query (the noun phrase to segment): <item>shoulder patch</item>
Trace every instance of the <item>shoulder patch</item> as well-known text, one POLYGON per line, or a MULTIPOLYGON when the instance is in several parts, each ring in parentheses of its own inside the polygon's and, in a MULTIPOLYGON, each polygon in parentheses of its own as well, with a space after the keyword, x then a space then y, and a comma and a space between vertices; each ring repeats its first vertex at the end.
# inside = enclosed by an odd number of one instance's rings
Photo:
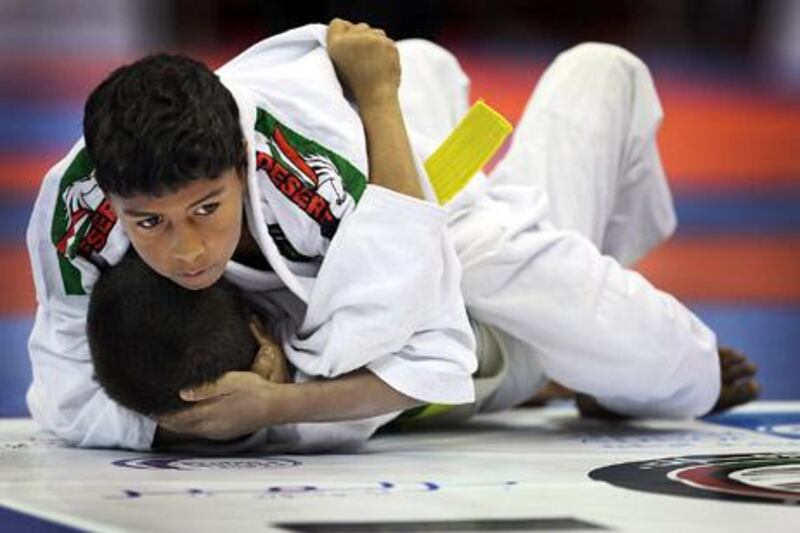
POLYGON ((85 294, 79 269, 72 264, 71 260, 79 256, 92 261, 105 246, 109 235, 117 221, 116 215, 111 208, 110 203, 97 184, 93 176, 93 167, 84 148, 82 149, 71 163, 60 180, 58 195, 52 220, 51 238, 57 252, 62 279, 66 293, 72 295, 81 295, 85 294))
POLYGON ((257 146, 256 161, 257 171, 264 172, 266 176, 281 193, 308 216, 319 224, 321 233, 325 238, 331 238, 334 234, 342 215, 358 202, 367 185, 366 176, 347 160, 334 152, 288 128, 263 109, 258 108, 255 130, 266 138, 266 146, 257 146))

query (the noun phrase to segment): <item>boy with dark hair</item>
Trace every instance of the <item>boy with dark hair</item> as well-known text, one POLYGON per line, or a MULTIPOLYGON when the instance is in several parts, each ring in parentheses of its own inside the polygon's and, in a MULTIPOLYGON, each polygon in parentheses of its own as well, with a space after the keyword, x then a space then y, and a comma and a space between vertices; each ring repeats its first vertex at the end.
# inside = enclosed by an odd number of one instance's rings
MULTIPOLYGON (((195 404, 181 398, 180 391, 214 382, 229 372, 252 372, 273 384, 290 384, 295 377, 279 345, 266 330, 263 318, 254 313, 239 290, 222 278, 210 287, 198 290, 187 290, 153 271, 130 249, 117 265, 103 271, 91 292, 87 318, 87 334, 96 381, 110 398, 123 407, 149 417, 162 417, 188 409, 195 404)), ((353 438, 353 431, 339 431, 324 424, 312 425, 324 431, 325 439, 301 438, 302 433, 314 435, 314 430, 304 430, 304 424, 290 424, 257 429, 246 438, 223 443, 213 443, 201 438, 176 438, 169 442, 153 443, 164 446, 178 445, 185 449, 213 452, 235 452, 259 447, 263 449, 309 451, 361 444, 364 438, 353 438)))
MULTIPOLYGON (((215 74, 197 62, 170 55, 147 59, 116 71, 91 95, 85 116, 86 146, 81 141, 45 178, 27 234, 40 306, 29 346, 35 376, 27 398, 32 413, 42 425, 80 446, 120 446, 148 450, 156 434, 156 422, 116 405, 91 379, 93 369, 85 336, 86 304, 101 268, 117 263, 131 244, 151 269, 189 290, 207 288, 223 276, 294 323, 296 342, 314 345, 313 364, 303 365, 308 375, 339 378, 310 383, 301 390, 270 387, 254 373, 233 373, 238 392, 214 404, 232 411, 176 428, 182 433, 221 438, 243 434, 272 422, 359 419, 396 411, 423 401, 462 402, 471 399, 474 344, 458 287, 458 261, 445 230, 445 211, 421 200, 421 186, 398 104, 399 65, 394 43, 377 30, 336 21, 331 32, 321 24, 292 31, 253 47, 215 74), (415 300, 398 309, 393 302, 426 293, 426 310, 396 329, 392 326, 415 300), (408 257, 416 257, 416 269, 395 271, 389 284, 384 275, 408 257), (372 336, 352 336, 346 327, 354 315, 372 336), (341 78, 358 105, 358 113, 343 96, 341 78), (434 272, 448 273, 444 284, 432 290, 434 272), (413 369, 424 370, 422 379, 412 379, 413 369), (335 285, 337 299, 324 295, 335 285), (351 274, 360 284, 344 282, 351 274)), ((173 436, 161 423, 159 438, 173 436)))
POLYGON ((158 416, 193 405, 178 396, 180 390, 215 381, 226 372, 251 370, 260 346, 247 324, 255 319, 238 290, 222 279, 203 291, 188 291, 154 272, 131 250, 119 263, 101 274, 91 294, 87 317, 87 334, 96 379, 111 399, 132 410, 150 416, 158 416))
POLYGON ((292 444, 366 439, 381 423, 420 403, 463 404, 474 402, 475 333, 511 378, 481 401, 486 411, 522 402, 550 379, 594 396, 609 410, 644 416, 696 416, 707 412, 719 396, 720 368, 715 335, 686 308, 626 268, 674 230, 674 214, 654 138, 662 114, 647 68, 631 54, 612 46, 586 45, 564 52, 544 76, 521 120, 511 149, 487 182, 482 175, 444 208, 422 198, 434 199, 421 162, 439 145, 467 109, 468 81, 452 55, 430 43, 410 40, 397 46, 379 30, 335 19, 329 26, 311 25, 262 41, 212 74, 202 65, 176 56, 146 59, 116 71, 89 97, 84 139, 46 176, 27 232, 39 305, 29 347, 35 376, 27 397, 31 412, 42 425, 78 445, 149 449, 155 436, 170 438, 176 433, 223 440, 268 426, 299 422, 335 422, 300 428, 292 444), (248 299, 271 315, 287 357, 306 382, 276 385, 251 372, 228 372, 218 382, 180 393, 198 406, 152 420, 113 403, 95 383, 85 334, 87 300, 102 267, 117 264, 131 244, 149 268, 187 289, 205 289, 224 277, 248 293, 248 299))
POLYGON ((159 196, 175 192, 195 180, 217 176, 231 169, 240 171, 246 167, 247 159, 237 105, 233 97, 204 64, 186 57, 161 54, 147 57, 131 68, 117 69, 92 92, 85 105, 84 130, 88 155, 94 166, 94 177, 105 194, 128 197, 143 193, 159 196))

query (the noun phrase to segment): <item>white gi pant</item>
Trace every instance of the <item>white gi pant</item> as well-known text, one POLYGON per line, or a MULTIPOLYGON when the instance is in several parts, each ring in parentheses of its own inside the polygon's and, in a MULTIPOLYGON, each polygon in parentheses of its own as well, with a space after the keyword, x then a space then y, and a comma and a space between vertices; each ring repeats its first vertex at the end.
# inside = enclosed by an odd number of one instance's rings
MULTIPOLYGON (((622 48, 590 42, 561 53, 543 75, 518 124, 509 151, 487 179, 480 174, 451 205, 451 229, 463 267, 462 288, 471 317, 496 332, 506 360, 501 383, 484 395, 477 381, 478 411, 493 411, 519 404, 533 395, 550 378, 576 390, 596 396, 606 407, 632 415, 685 417, 702 415, 711 408, 719 392, 719 369, 715 335, 675 299, 652 286, 638 274, 626 268, 675 231, 676 218, 655 140, 663 113, 650 75, 644 63, 622 48)), ((467 109, 468 81, 453 57, 427 42, 403 42, 401 100, 409 128, 441 141, 467 109)), ((479 343, 486 332, 477 327, 479 343)))

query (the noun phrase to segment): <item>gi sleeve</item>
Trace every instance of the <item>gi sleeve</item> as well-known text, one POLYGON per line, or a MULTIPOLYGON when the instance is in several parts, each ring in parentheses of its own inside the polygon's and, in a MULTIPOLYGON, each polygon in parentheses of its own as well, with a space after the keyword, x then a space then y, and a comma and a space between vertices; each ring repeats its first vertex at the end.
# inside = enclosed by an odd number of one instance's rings
POLYGON ((364 366, 401 393, 425 402, 462 403, 473 401, 474 393, 471 375, 477 367, 474 337, 469 324, 460 290, 460 265, 446 228, 446 212, 438 206, 370 185, 356 210, 344 220, 332 242, 309 297, 307 312, 295 335, 284 335, 286 356, 306 375, 332 378, 364 366))
POLYGON ((90 292, 99 272, 94 262, 115 263, 129 245, 118 226, 105 209, 106 205, 83 158, 82 143, 78 143, 67 157, 50 170, 45 178, 33 210, 27 233, 27 242, 36 289, 37 311, 28 347, 34 377, 27 394, 28 406, 33 417, 41 426, 73 444, 83 447, 120 447, 142 450, 150 448, 156 424, 150 419, 121 407, 107 397, 93 377, 93 369, 86 334, 86 314, 90 292))
POLYGON ((367 441, 382 426, 400 413, 390 413, 374 417, 357 420, 322 423, 302 423, 271 426, 266 428, 265 443, 265 451, 276 453, 318 453, 336 450, 343 451, 357 449, 367 441))

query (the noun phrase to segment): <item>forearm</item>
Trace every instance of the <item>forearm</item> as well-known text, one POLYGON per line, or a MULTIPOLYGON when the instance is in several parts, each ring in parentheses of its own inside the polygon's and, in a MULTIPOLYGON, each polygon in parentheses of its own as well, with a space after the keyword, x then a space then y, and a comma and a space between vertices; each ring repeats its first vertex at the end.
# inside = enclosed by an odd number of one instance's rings
POLYGON ((359 103, 359 111, 364 127, 367 143, 370 179, 371 183, 412 197, 424 198, 398 99, 396 95, 386 95, 359 103))
POLYGON ((275 397, 276 404, 269 408, 268 424, 276 424, 310 422, 331 422, 366 418, 403 410, 419 405, 419 401, 398 392, 368 370, 361 369, 334 379, 312 381, 279 386, 280 394, 275 397))
POLYGON ((153 445, 176 443, 195 438, 227 440, 251 433, 268 426, 312 422, 331 422, 362 419, 403 410, 417 405, 417 401, 394 390, 368 371, 360 370, 334 379, 301 383, 275 384, 252 372, 229 372, 214 383, 181 392, 181 398, 197 402, 195 406, 158 417, 159 430, 153 445))
POLYGON ((370 182, 403 194, 419 198, 423 196, 398 100, 401 71, 399 56, 394 42, 380 29, 371 28, 366 24, 355 24, 339 19, 333 19, 329 26, 327 36, 327 51, 345 92, 350 94, 356 102, 366 135, 370 177, 370 182))

